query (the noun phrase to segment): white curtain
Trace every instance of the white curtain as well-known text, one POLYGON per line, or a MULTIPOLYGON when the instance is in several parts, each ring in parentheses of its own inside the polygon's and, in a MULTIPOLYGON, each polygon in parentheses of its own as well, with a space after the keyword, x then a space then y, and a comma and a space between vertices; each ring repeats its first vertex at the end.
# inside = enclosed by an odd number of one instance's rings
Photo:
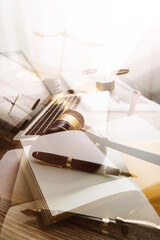
POLYGON ((103 56, 102 55, 104 31, 105 18, 106 0, 97 1, 99 0, 90 0, 87 1, 83 0, 79 1, 69 0, 49 0, 47 1, 34 1, 34 15, 35 19, 33 27, 34 37, 32 46, 35 54, 35 62, 40 63, 39 67, 41 68, 41 64, 55 67, 55 72, 58 68, 62 68, 66 70, 80 71, 86 68, 101 68, 102 60, 103 56), (38 5, 39 11, 36 10, 38 5))
POLYGON ((0 51, 4 51, 20 49, 33 61, 40 71, 43 66, 48 66, 58 72, 59 66, 66 70, 79 71, 90 68, 96 68, 103 74, 107 74, 113 70, 122 67, 127 67, 131 70, 128 76, 136 80, 142 75, 147 79, 147 77, 153 75, 153 68, 158 72, 160 47, 158 42, 160 30, 159 0, 65 0, 0 0, 0 51))

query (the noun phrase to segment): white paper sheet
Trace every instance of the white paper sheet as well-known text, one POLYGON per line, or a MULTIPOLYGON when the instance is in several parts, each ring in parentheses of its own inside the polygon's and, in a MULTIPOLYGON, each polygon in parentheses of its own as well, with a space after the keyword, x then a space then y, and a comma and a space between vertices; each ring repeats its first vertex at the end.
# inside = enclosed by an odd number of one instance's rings
POLYGON ((38 140, 31 142, 37 138, 29 139, 22 140, 25 152, 29 160, 32 169, 42 191, 42 192, 46 199, 49 209, 63 209, 64 211, 68 211, 88 203, 107 196, 119 193, 124 191, 139 190, 135 185, 131 183, 129 179, 109 176, 102 176, 68 169, 64 169, 47 166, 42 165, 37 163, 35 159, 32 156, 32 152, 37 151, 43 151, 57 154, 61 154, 65 156, 69 156, 77 159, 81 159, 94 162, 103 163, 106 161, 106 157, 90 140, 83 132, 79 131, 70 131, 66 132, 63 132, 41 136, 36 139, 38 140))
MULTIPOLYGON (((158 223, 160 222, 158 216, 138 186, 132 178, 117 177, 111 176, 103 176, 77 171, 70 169, 62 169, 38 164, 32 156, 32 151, 43 151, 67 156, 90 161, 102 163, 104 162, 108 162, 109 160, 85 134, 84 132, 78 131, 68 131, 39 137, 29 138, 23 139, 22 142, 25 152, 29 160, 31 167, 47 203, 47 204, 53 215, 58 214, 54 211, 68 211, 79 212, 85 214, 90 214, 94 216, 106 217, 107 216, 111 218, 118 215, 125 218, 136 219, 158 223), (101 211, 95 207, 105 200, 105 205, 101 207, 101 211), (114 201, 111 200, 107 203, 108 199, 114 199, 114 201), (93 204, 95 208, 90 209, 93 204), (133 214, 129 215, 134 210, 135 210, 133 214), (104 206, 104 212, 102 210, 104 206)), ((120 167, 124 167, 125 163, 121 164, 122 158, 118 165, 120 167)), ((116 163, 116 156, 112 164, 116 163)), ((114 157, 114 151, 110 156, 114 157)))

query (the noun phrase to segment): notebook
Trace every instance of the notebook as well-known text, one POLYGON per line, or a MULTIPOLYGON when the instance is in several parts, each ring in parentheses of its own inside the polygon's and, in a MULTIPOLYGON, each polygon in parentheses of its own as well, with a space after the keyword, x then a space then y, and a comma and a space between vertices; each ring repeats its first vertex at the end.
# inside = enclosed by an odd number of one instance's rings
MULTIPOLYGON (((28 161, 23 160, 23 167, 32 190, 37 201, 38 208, 42 209, 41 213, 44 220, 45 224, 49 225, 69 216, 68 213, 71 214, 79 213, 85 215, 110 218, 115 218, 118 216, 125 218, 141 220, 153 222, 159 225, 160 221, 158 216, 136 182, 135 179, 115 176, 104 176, 77 171, 70 169, 57 168, 38 164, 32 156, 32 152, 40 150, 72 157, 78 159, 89 160, 93 162, 105 163, 113 167, 117 167, 127 171, 126 164, 116 151, 107 147, 107 155, 103 152, 88 138, 86 133, 81 131, 67 131, 59 133, 56 133, 48 135, 32 137, 21 140, 28 161)), ((113 122, 113 126, 117 129, 125 123, 134 122, 134 119, 129 117, 117 124, 113 122)), ((105 136, 106 126, 105 124, 94 127, 99 134, 105 136)), ((135 132, 137 135, 136 124, 134 125, 134 134, 135 132)), ((154 133, 158 136, 158 132, 154 133)), ((111 132, 114 128, 110 129, 111 132)))

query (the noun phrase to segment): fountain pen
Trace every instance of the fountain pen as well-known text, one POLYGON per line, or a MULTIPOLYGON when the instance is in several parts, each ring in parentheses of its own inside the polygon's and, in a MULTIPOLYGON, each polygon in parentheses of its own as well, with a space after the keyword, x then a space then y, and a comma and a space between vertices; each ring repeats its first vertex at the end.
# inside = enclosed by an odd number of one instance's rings
POLYGON ((128 172, 123 171, 119 169, 105 165, 82 160, 72 158, 65 156, 54 154, 45 152, 41 152, 35 151, 37 152, 33 152, 32 155, 38 162, 39 163, 46 165, 50 165, 55 167, 64 168, 68 168, 77 170, 90 173, 94 173, 102 175, 111 175, 120 176, 131 177, 132 175, 128 172))

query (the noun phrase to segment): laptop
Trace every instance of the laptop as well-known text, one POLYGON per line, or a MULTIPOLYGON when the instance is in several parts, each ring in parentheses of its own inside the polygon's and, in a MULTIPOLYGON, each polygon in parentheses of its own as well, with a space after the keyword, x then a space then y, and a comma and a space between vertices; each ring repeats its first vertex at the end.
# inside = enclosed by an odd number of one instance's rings
MULTIPOLYGON (((107 122, 107 117, 109 98, 109 93, 105 92, 88 94, 66 94, 67 89, 62 88, 62 92, 54 95, 50 91, 46 85, 44 80, 22 51, 10 51, 6 52, 0 53, 0 62, 1 66, 0 75, 1 92, 0 96, 1 100, 0 108, 1 116, 1 121, 6 122, 9 129, 14 129, 15 135, 13 140, 18 140, 35 135, 44 135, 53 122, 68 109, 72 109, 81 113, 85 120, 85 128, 91 127, 102 122, 107 122), (94 113, 98 110, 98 115, 94 113)), ((67 84, 62 84, 62 86, 67 86, 67 84)))

